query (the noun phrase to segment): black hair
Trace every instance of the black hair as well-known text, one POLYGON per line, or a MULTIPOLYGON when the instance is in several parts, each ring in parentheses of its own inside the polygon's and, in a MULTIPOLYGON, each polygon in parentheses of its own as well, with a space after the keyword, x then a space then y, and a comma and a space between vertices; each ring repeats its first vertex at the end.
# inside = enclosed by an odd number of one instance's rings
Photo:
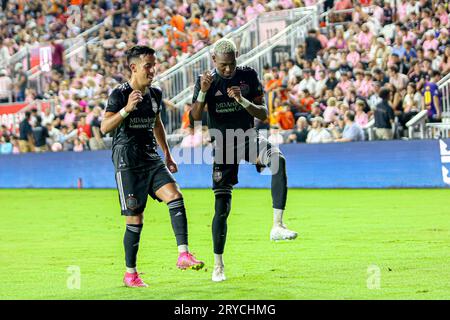
POLYGON ((431 75, 432 77, 439 76, 442 74, 438 71, 437 70, 433 70, 431 73, 431 75))
POLYGON ((348 110, 350 111, 347 111, 345 115, 347 118, 348 119, 352 122, 354 122, 355 118, 355 114, 352 110, 348 110))
POLYGON ((390 89, 386 88, 382 88, 380 91, 379 96, 381 99, 386 100, 389 98, 390 93, 390 89))
POLYGON ((142 55, 154 55, 156 51, 152 48, 147 46, 133 46, 125 52, 125 53, 127 60, 127 64, 130 65, 133 61, 134 59, 138 59, 142 55))
POLYGON ((392 71, 397 72, 395 73, 399 72, 399 68, 395 65, 391 65, 389 69, 392 71))

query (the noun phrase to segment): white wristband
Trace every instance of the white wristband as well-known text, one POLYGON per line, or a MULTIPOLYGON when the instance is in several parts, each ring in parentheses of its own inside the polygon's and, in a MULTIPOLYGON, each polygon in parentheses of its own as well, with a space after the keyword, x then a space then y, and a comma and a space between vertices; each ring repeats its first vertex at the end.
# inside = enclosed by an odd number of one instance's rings
POLYGON ((206 94, 207 93, 200 90, 197 98, 197 101, 202 103, 205 102, 206 94))
POLYGON ((250 101, 243 97, 241 97, 240 105, 241 104, 246 110, 252 103, 250 101))
POLYGON ((129 113, 125 111, 125 108, 122 108, 119 112, 122 117, 122 118, 126 118, 129 114, 129 113))

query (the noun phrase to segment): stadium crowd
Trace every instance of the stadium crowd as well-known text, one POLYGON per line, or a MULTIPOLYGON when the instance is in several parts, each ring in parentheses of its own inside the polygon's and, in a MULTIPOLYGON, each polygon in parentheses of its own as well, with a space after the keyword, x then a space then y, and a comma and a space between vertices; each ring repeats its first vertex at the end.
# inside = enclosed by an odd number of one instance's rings
MULTIPOLYGON (((440 121, 442 109, 437 83, 450 69, 449 17, 447 4, 440 1, 412 1, 400 0, 393 5, 388 1, 360 1, 354 4, 352 13, 335 18, 344 22, 327 29, 327 34, 311 29, 304 43, 298 46, 296 56, 278 66, 266 66, 263 77, 266 90, 269 94, 268 103, 271 110, 270 126, 272 131, 272 140, 280 143, 297 142, 331 142, 357 141, 365 139, 363 130, 370 119, 375 118, 375 138, 384 140, 403 137, 406 123, 421 110, 428 110, 429 122, 440 121)), ((334 7, 349 8, 351 3, 347 1, 336 1, 334 7)), ((268 123, 259 126, 269 128, 268 123)))
MULTIPOLYGON (((17 135, 8 128, 1 127, 0 153, 54 150, 96 150, 108 147, 107 141, 98 129, 109 91, 130 75, 123 57, 125 49, 135 44, 151 45, 158 51, 159 74, 252 19, 261 12, 315 4, 315 0, 294 1, 284 0, 266 2, 261 0, 183 1, 141 1, 135 0, 83 1, 81 24, 75 28, 68 28, 66 9, 71 3, 48 1, 32 3, 18 0, 10 0, 0 13, 0 38, 0 65, 10 66, 0 70, 0 103, 12 96, 14 101, 32 101, 37 98, 54 97, 57 105, 55 114, 31 112, 21 124, 17 135), (11 67, 7 60, 25 44, 48 41, 52 47, 52 70, 46 74, 47 85, 41 94, 26 85, 27 77, 20 62, 11 67), (86 46, 88 61, 64 61, 64 40, 88 29, 101 21, 103 25, 96 32, 97 40, 86 46)), ((266 65, 261 76, 271 117, 267 122, 257 124, 259 128, 268 130, 272 143, 311 143, 356 141, 366 139, 364 128, 371 119, 375 119, 375 134, 378 139, 402 138, 406 122, 421 110, 428 109, 429 121, 440 121, 440 98, 436 82, 450 70, 449 9, 446 1, 424 0, 361 1, 337 0, 326 2, 326 6, 339 10, 352 9, 349 13, 329 15, 331 23, 309 33, 304 43, 298 46, 295 56, 279 65, 266 65)), ((208 143, 205 130, 190 128, 187 104, 181 126, 182 146, 194 146, 208 143)))

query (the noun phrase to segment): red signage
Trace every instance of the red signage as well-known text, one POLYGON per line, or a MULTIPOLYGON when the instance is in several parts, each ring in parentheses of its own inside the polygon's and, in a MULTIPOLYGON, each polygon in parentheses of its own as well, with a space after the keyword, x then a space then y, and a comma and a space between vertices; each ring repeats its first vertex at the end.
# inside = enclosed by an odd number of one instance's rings
POLYGON ((18 128, 19 123, 23 120, 25 111, 35 107, 39 111, 44 111, 51 106, 49 102, 36 101, 38 102, 32 104, 28 103, 18 103, 4 104, 0 105, 0 125, 5 125, 10 131, 16 132, 18 128))

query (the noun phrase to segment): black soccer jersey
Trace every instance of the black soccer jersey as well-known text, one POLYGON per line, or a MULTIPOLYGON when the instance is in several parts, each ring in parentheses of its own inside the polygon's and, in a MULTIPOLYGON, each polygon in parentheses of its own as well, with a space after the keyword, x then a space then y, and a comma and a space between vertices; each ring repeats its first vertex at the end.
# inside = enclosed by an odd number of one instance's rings
MULTIPOLYGON (((136 150, 140 150, 139 155, 135 155, 140 159, 132 159, 135 160, 149 160, 154 159, 153 153, 156 149, 157 145, 153 130, 155 125, 156 117, 161 112, 161 106, 162 94, 159 88, 150 87, 148 92, 143 95, 143 101, 137 104, 137 109, 131 112, 123 121, 120 126, 115 129, 113 136, 113 150, 117 147, 124 146, 132 147, 136 150)), ((112 112, 116 113, 126 106, 129 96, 133 90, 127 81, 114 89, 109 96, 106 112, 112 112)))
MULTIPOLYGON (((208 127, 219 130, 224 134, 226 129, 241 129, 245 130, 254 127, 254 117, 247 112, 235 99, 228 96, 227 89, 233 86, 240 86, 242 96, 251 101, 256 97, 263 95, 263 88, 258 78, 257 72, 253 69, 249 67, 237 67, 234 75, 231 79, 222 78, 215 69, 212 71, 213 81, 210 88, 206 94, 205 101, 208 107, 208 127)), ((200 89, 200 75, 197 79, 193 96, 193 103, 196 102, 200 89)))

